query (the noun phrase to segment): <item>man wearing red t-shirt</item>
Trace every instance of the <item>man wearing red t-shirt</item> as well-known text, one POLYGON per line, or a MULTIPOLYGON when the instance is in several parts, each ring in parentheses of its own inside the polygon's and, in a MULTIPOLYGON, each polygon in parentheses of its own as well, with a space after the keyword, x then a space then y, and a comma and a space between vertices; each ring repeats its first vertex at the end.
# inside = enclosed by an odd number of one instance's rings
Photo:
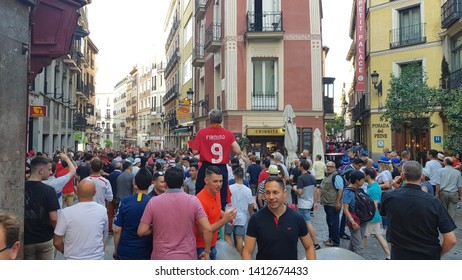
POLYGON ((235 140, 234 134, 228 130, 224 129, 221 125, 223 119, 221 110, 213 109, 209 112, 210 126, 199 130, 195 138, 194 139, 191 147, 195 155, 199 154, 202 165, 199 170, 196 182, 196 195, 205 187, 205 171, 208 167, 213 165, 218 167, 221 171, 223 175, 223 185, 220 191, 222 209, 225 208, 228 189, 228 173, 226 165, 229 162, 231 150, 239 156, 242 154, 239 144, 235 140))

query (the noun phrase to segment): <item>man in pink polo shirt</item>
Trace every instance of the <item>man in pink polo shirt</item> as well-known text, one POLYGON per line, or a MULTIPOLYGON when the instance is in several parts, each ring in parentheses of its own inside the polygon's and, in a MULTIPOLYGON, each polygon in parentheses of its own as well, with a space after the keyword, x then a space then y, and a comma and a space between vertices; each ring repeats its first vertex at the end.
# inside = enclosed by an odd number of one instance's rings
POLYGON ((185 193, 182 188, 184 175, 184 170, 176 167, 171 167, 166 172, 164 177, 168 188, 164 193, 151 199, 145 209, 137 232, 140 237, 148 235, 152 233, 153 241, 153 250, 151 255, 151 259, 156 260, 197 260, 196 241, 194 230, 196 222, 200 225, 205 242, 205 246, 206 250, 200 255, 200 259, 209 259, 209 253, 211 248, 212 234, 212 230, 206 214, 201 203, 197 197, 185 193))

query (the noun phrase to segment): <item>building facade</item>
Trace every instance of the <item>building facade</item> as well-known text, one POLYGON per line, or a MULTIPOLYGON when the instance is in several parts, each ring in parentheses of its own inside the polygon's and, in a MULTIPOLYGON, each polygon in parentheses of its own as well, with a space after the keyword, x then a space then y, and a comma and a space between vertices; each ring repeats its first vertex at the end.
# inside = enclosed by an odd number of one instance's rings
POLYGON ((87 16, 87 6, 79 9, 79 16, 78 25, 74 34, 70 50, 67 55, 54 60, 37 75, 31 86, 32 89, 29 96, 29 102, 31 106, 45 106, 48 115, 41 117, 29 117, 29 131, 28 135, 29 149, 49 153, 53 153, 64 148, 74 150, 84 150, 87 146, 88 140, 94 132, 93 128, 95 121, 93 106, 94 102, 96 69, 96 58, 98 50, 89 37, 89 32, 87 16))
POLYGON ((114 116, 113 114, 115 105, 114 100, 114 93, 110 92, 106 93, 96 93, 95 98, 95 113, 96 119, 95 134, 92 136, 94 140, 96 147, 104 149, 107 148, 113 148, 114 138, 114 116))
POLYGON ((124 147, 125 134, 126 130, 127 114, 127 92, 128 82, 131 77, 127 76, 120 81, 115 85, 114 90, 114 97, 113 101, 114 105, 113 118, 113 128, 114 132, 113 139, 113 145, 114 149, 123 149, 124 147))
POLYGON ((152 64, 151 79, 151 91, 150 102, 148 100, 148 106, 150 104, 150 116, 149 120, 150 124, 149 129, 149 134, 147 140, 148 147, 152 150, 158 150, 164 148, 165 116, 165 111, 163 105, 163 99, 166 92, 165 79, 164 81, 165 62, 161 59, 158 60, 161 62, 154 63, 152 64))
POLYGON ((324 118, 322 60, 323 54, 321 30, 321 1, 296 0, 292 1, 268 0, 226 1, 206 1, 196 0, 194 12, 196 23, 194 38, 195 42, 193 61, 195 79, 192 109, 194 116, 195 132, 208 125, 207 116, 208 111, 213 108, 221 109, 224 114, 224 126, 235 134, 238 140, 246 137, 250 142, 249 150, 258 154, 267 154, 279 149, 284 150, 284 125, 283 112, 286 105, 291 105, 295 113, 299 145, 298 153, 304 149, 313 150, 313 132, 318 127, 324 136, 324 118))
MULTIPOLYGON (((351 108, 352 125, 355 140, 366 144, 376 160, 383 152, 383 148, 387 148, 400 151, 409 150, 413 158, 425 162, 426 152, 430 149, 442 150, 443 122, 439 114, 435 114, 428 118, 418 119, 414 121, 422 123, 421 129, 412 130, 404 124, 401 131, 392 131, 390 123, 379 119, 386 110, 385 104, 390 84, 391 76, 399 77, 402 68, 411 63, 418 63, 421 67, 426 76, 429 87, 440 87, 441 67, 443 55, 443 46, 441 38, 441 30, 442 21, 440 12, 442 1, 420 0, 396 1, 375 0, 369 1, 355 0, 353 4, 350 31, 350 36, 354 41, 347 57, 356 65, 355 80, 349 96, 351 108), (379 74, 379 82, 373 86, 371 76, 374 72, 379 74), (360 26, 365 28, 363 40, 359 39, 358 34, 360 26), (437 124, 435 128, 429 128, 429 122, 437 124), (357 63, 361 61, 365 64, 363 68, 357 63), (363 81, 359 81, 358 76, 363 77, 363 81)), ((449 43, 454 40, 448 38, 445 42, 449 43)))
POLYGON ((165 108, 165 147, 170 148, 187 149, 187 142, 191 137, 192 126, 190 106, 187 98, 187 91, 193 87, 193 78, 192 61, 194 22, 193 11, 194 1, 190 0, 171 0, 164 26, 164 31, 168 33, 165 46, 165 53, 167 61, 165 68, 164 74, 166 86, 166 93, 163 99, 163 104, 165 108))

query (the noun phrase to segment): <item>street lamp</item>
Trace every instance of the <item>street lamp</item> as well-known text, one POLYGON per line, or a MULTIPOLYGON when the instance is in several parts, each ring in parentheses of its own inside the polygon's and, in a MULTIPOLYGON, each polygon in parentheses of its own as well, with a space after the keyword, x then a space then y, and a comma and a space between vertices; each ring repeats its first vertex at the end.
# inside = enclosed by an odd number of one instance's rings
POLYGON ((165 140, 164 133, 164 123, 166 115, 165 112, 162 112, 161 115, 161 136, 160 134, 161 147, 159 148, 164 149, 164 138, 165 140))
MULTIPOLYGON (((209 110, 209 104, 207 99, 203 99, 198 101, 199 102, 194 103, 193 100, 194 95, 194 91, 190 88, 187 92, 187 98, 190 102, 192 108, 194 108, 197 106, 199 106, 203 108, 207 111, 209 110)), ((194 111, 193 109, 192 115, 193 125, 191 131, 191 139, 192 139, 194 132, 194 127, 195 123, 194 118, 195 120, 194 111)))
POLYGON ((208 111, 209 107, 209 104, 207 99, 199 100, 198 102, 194 103, 193 100, 194 95, 194 91, 190 88, 187 92, 187 99, 189 100, 192 107, 200 106, 208 111))
POLYGON ((379 96, 382 96, 382 80, 378 81, 379 77, 379 73, 378 73, 374 70, 372 74, 371 73, 372 84, 373 84, 375 89, 376 89, 379 96))

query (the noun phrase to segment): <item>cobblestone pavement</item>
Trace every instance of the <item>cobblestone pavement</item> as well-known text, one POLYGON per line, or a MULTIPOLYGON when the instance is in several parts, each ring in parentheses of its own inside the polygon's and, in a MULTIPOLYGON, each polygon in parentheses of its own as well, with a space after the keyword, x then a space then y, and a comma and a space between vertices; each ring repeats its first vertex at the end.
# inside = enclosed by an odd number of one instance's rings
MULTIPOLYGON (((456 223, 457 227, 456 232, 458 243, 449 253, 443 256, 443 260, 462 260, 462 209, 457 209, 456 218, 456 223)), ((325 214, 323 208, 315 212, 315 216, 312 221, 316 231, 318 242, 323 248, 324 246, 322 241, 328 239, 328 231, 325 219, 325 214)), ((385 255, 378 241, 374 238, 369 238, 366 248, 364 249, 363 256, 367 260, 385 260, 385 255)), ((114 248, 113 237, 109 236, 106 243, 105 256, 105 260, 113 260, 112 255, 114 248)), ((343 248, 348 249, 349 241, 341 239, 340 247, 343 248)), ((301 244, 299 244, 299 257, 304 258, 303 248, 301 244)), ((56 259, 63 259, 62 254, 58 252, 56 259)), ((349 234, 348 227, 345 231, 349 234)), ((462 206, 462 202, 458 204, 462 206)))
MULTIPOLYGON (((458 242, 454 248, 441 259, 446 260, 462 260, 462 209, 457 209, 456 218, 456 222, 457 228, 455 231, 457 238, 458 242)), ((328 230, 327 225, 325 221, 325 214, 323 208, 315 212, 315 216, 312 221, 316 231, 317 237, 319 244, 323 247, 322 241, 327 240, 328 238, 328 230)), ((363 252, 363 257, 368 260, 385 260, 385 255, 378 241, 374 238, 369 237, 365 248, 363 252)), ((349 244, 349 240, 345 240, 341 239, 340 247, 347 249, 349 244)), ((349 233, 348 227, 346 228, 347 235, 349 233)), ((442 240, 442 236, 440 236, 440 240, 442 240)), ((459 205, 462 205, 459 201, 459 205)))

